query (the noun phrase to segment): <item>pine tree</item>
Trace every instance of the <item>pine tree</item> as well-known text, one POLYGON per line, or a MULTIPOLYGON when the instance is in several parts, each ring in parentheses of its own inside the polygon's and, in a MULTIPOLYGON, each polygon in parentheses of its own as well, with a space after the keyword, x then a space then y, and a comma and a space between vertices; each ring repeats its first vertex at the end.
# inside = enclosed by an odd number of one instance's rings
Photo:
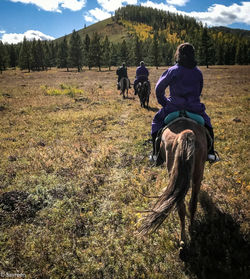
POLYGON ((36 43, 37 54, 38 64, 38 70, 42 69, 43 71, 45 67, 45 62, 44 51, 42 43, 40 39, 38 39, 36 43))
POLYGON ((141 63, 139 62, 143 60, 142 51, 142 43, 139 39, 138 36, 135 36, 134 43, 134 60, 136 65, 138 65, 141 63))
POLYGON ((9 47, 9 66, 13 68, 15 68, 17 65, 17 56, 16 49, 14 45, 15 44, 11 44, 9 47))
POLYGON ((74 29, 70 39, 70 58, 71 66, 76 67, 77 67, 79 73, 81 71, 83 63, 83 48, 81 39, 79 34, 78 34, 74 29))
POLYGON ((118 53, 117 46, 116 46, 113 44, 111 44, 110 53, 111 58, 109 59, 111 60, 110 65, 113 66, 117 66, 118 64, 118 53))
POLYGON ((127 62, 129 59, 129 53, 126 41, 124 40, 123 40, 121 45, 120 48, 120 59, 121 61, 119 62, 127 62))
POLYGON ((90 42, 90 38, 88 34, 86 34, 83 44, 83 53, 84 57, 85 65, 89 67, 89 69, 91 68, 90 57, 89 58, 90 42))
POLYGON ((91 66, 94 66, 99 68, 99 71, 101 71, 101 67, 102 51, 103 51, 101 45, 100 41, 100 37, 98 33, 96 31, 93 35, 93 36, 90 43, 90 48, 89 55, 91 62, 91 66))
POLYGON ((7 63, 7 52, 5 47, 3 43, 2 42, 1 40, 0 43, 0 72, 2 75, 2 71, 6 69, 7 63))
POLYGON ((55 44, 52 40, 49 45, 50 49, 50 55, 51 53, 50 62, 51 67, 55 67, 57 65, 56 61, 57 63, 58 46, 59 45, 55 44))
POLYGON ((243 50, 244 48, 242 42, 243 41, 238 41, 238 43, 236 49, 236 64, 242 65, 243 63, 244 65, 244 54, 243 50))
POLYGON ((151 44, 150 51, 150 55, 152 58, 151 57, 152 63, 156 68, 157 69, 158 69, 159 63, 159 45, 158 34, 159 33, 155 32, 153 38, 153 40, 151 44))
POLYGON ((59 69, 60 68, 67 68, 67 71, 69 71, 68 64, 68 45, 66 36, 65 35, 63 41, 59 44, 58 51, 58 57, 57 61, 59 69))
POLYGON ((216 36, 214 41, 215 41, 216 44, 215 55, 216 58, 215 58, 217 66, 218 65, 223 65, 224 63, 224 45, 222 32, 219 32, 216 36))
POLYGON ((36 40, 35 38, 32 42, 31 49, 31 69, 39 71, 40 70, 44 70, 44 53, 42 44, 40 39, 36 40))
POLYGON ((44 65, 46 72, 48 68, 51 68, 51 50, 46 40, 43 44, 44 56, 44 65))
POLYGON ((28 69, 29 73, 31 69, 31 59, 30 46, 30 42, 27 41, 26 37, 24 37, 22 45, 19 56, 19 68, 20 66, 21 70, 28 69))
POLYGON ((208 68, 210 60, 211 60, 211 47, 212 45, 210 40, 210 36, 209 36, 207 27, 203 28, 201 36, 201 44, 199 48, 198 55, 199 59, 199 63, 202 65, 206 65, 207 67, 208 68))
POLYGON ((107 36, 106 36, 104 41, 103 44, 103 64, 108 67, 109 67, 109 71, 110 70, 111 62, 111 56, 110 47, 110 43, 107 36))

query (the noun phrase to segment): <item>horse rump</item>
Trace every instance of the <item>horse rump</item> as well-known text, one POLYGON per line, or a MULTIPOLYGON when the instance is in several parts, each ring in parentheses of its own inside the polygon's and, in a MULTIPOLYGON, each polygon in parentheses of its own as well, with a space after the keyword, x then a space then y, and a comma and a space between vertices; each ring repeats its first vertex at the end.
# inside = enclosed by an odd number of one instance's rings
POLYGON ((140 101, 141 107, 145 108, 146 107, 148 108, 149 101, 150 89, 150 85, 149 81, 145 81, 143 82, 139 82, 137 86, 137 91, 140 101))
POLYGON ((127 93, 127 98, 128 96, 128 90, 130 86, 130 82, 128 78, 124 77, 122 79, 121 77, 120 84, 120 90, 122 91, 119 93, 123 95, 123 98, 125 98, 125 90, 127 93))
POLYGON ((145 217, 139 230, 139 234, 144 235, 150 232, 157 230, 167 217, 171 211, 181 203, 184 199, 189 189, 193 171, 194 166, 195 152, 195 136, 193 131, 189 130, 185 130, 179 134, 174 143, 175 152, 174 157, 173 165, 170 174, 169 183, 168 185, 160 196, 155 204, 145 217))

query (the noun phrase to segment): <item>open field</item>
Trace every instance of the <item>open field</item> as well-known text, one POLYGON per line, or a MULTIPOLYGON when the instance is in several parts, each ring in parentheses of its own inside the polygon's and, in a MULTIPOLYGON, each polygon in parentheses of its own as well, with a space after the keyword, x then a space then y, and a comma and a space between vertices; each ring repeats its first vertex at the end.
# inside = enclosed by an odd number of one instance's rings
MULTIPOLYGON (((179 220, 176 212, 170 215, 158 231, 147 237, 140 238, 135 234, 142 214, 137 211, 148 209, 153 201, 147 196, 155 196, 167 185, 168 177, 164 167, 151 167, 147 158, 152 147, 149 141, 152 118, 159 107, 153 90, 149 110, 142 109, 131 90, 128 99, 123 100, 117 91, 115 69, 108 71, 87 70, 80 73, 54 69, 44 72, 22 72, 18 70, 9 70, 0 75, 0 263, 0 275, 17 274, 26 278, 82 278, 86 279, 109 278, 155 278, 184 279, 249 278, 250 225, 249 200, 250 189, 249 180, 249 128, 250 66, 214 66, 209 68, 201 67, 204 75, 204 87, 202 99, 212 120, 215 133, 215 147, 223 161, 211 166, 207 163, 195 225, 195 229, 190 238, 187 260, 181 261, 178 256, 179 220)), ((153 89, 164 68, 150 68, 150 79, 153 89)), ((131 81, 135 74, 135 68, 128 68, 131 81)))

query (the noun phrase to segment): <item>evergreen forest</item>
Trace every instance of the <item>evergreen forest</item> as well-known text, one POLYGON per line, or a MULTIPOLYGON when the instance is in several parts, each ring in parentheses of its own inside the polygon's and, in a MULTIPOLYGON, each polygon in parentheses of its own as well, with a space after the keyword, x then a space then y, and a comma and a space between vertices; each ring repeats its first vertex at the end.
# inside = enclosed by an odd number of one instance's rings
POLYGON ((88 28, 85 27, 86 31, 83 37, 79 31, 73 30, 72 34, 53 41, 42 41, 38 40, 28 41, 25 37, 22 43, 16 44, 3 44, 0 40, 0 72, 10 67, 12 68, 19 67, 23 70, 34 71, 46 70, 52 67, 65 68, 75 68, 80 72, 84 66, 90 68, 98 67, 100 71, 102 67, 108 67, 117 66, 124 62, 129 66, 137 66, 142 59, 147 65, 156 67, 173 65, 174 61, 173 57, 177 46, 184 42, 189 42, 193 44, 196 50, 196 58, 199 65, 232 65, 237 64, 239 65, 250 64, 250 36, 248 31, 221 27, 209 28, 193 18, 156 9, 140 6, 128 5, 125 7, 119 8, 109 22, 112 30, 112 24, 120 25, 126 31, 120 38, 118 42, 110 40, 109 34, 102 35, 102 29, 88 34, 88 28))

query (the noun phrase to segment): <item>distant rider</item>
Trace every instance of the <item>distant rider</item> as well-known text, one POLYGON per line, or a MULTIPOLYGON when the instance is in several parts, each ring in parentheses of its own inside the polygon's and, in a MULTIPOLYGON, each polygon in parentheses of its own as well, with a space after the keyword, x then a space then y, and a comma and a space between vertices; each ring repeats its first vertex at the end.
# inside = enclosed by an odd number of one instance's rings
POLYGON ((128 78, 127 69, 125 62, 123 62, 122 65, 123 66, 121 66, 117 69, 116 74, 118 75, 117 88, 119 91, 120 89, 120 82, 121 78, 126 77, 124 78, 128 78))
POLYGON ((136 76, 134 82, 134 92, 135 90, 134 94, 136 95, 137 94, 136 91, 136 87, 139 82, 149 81, 148 80, 149 72, 145 65, 144 61, 141 61, 139 67, 137 67, 136 72, 136 76))

